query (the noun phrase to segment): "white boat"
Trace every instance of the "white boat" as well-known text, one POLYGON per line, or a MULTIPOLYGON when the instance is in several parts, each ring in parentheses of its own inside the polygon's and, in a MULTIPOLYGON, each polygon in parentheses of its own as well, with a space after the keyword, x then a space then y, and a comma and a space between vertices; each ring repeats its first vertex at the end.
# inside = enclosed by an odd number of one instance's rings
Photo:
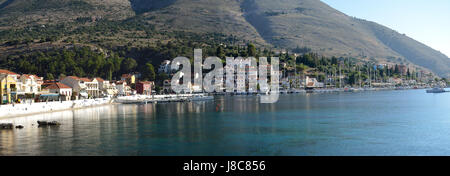
POLYGON ((284 94, 288 94, 288 90, 282 89, 281 90, 280 88, 279 93, 284 94))
POLYGON ((306 90, 302 89, 296 89, 295 88, 294 93, 298 93, 296 94, 301 93, 306 93, 306 90))
POLYGON ((188 99, 191 101, 200 101, 213 100, 214 98, 213 96, 201 95, 195 95, 192 97, 188 99))
POLYGON ((445 89, 436 87, 435 88, 427 90, 425 91, 428 93, 442 93, 446 92, 445 89))

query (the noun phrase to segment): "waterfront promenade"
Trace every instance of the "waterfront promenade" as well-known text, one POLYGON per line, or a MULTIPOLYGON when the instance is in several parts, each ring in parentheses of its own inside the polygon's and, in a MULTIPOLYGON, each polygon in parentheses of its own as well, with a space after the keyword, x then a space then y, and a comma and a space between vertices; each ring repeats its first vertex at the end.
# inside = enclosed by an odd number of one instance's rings
POLYGON ((32 103, 20 104, 14 104, 0 105, 0 119, 5 118, 21 116, 37 114, 38 113, 44 113, 58 111, 90 107, 110 104, 114 101, 109 98, 100 98, 96 99, 87 99, 83 100, 65 101, 43 102, 32 103))
MULTIPOLYGON (((0 119, 21 116, 32 115, 40 113, 45 113, 57 111, 91 107, 102 105, 106 105, 114 103, 125 104, 142 104, 153 103, 176 102, 202 101, 215 99, 213 97, 206 94, 170 94, 166 95, 142 95, 124 96, 116 98, 105 98, 89 99, 69 101, 40 102, 36 103, 10 104, 4 105, 0 105, 0 119)), ((395 90, 394 88, 373 88, 369 89, 347 88, 340 89, 318 89, 307 91, 280 91, 281 94, 293 94, 316 93, 348 92, 372 91, 395 90)), ((238 93, 224 93, 216 95, 242 95, 238 93)), ((412 88, 404 88, 408 90, 412 88)))

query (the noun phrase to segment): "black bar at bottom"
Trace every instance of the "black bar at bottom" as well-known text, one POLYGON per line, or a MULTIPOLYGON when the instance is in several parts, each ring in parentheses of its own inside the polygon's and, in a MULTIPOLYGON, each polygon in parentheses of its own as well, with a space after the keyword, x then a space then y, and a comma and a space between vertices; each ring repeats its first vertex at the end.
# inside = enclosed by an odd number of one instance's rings
POLYGON ((126 175, 236 175, 278 175, 282 173, 298 173, 292 175, 301 175, 332 174, 358 173, 359 171, 363 175, 370 173, 385 174, 389 173, 393 170, 408 172, 414 172, 425 168, 425 166, 431 166, 436 169, 441 168, 447 168, 450 158, 446 157, 0 157, 0 167, 6 172, 10 166, 22 168, 24 170, 31 171, 53 173, 52 172, 72 174, 84 174, 127 173, 126 175))

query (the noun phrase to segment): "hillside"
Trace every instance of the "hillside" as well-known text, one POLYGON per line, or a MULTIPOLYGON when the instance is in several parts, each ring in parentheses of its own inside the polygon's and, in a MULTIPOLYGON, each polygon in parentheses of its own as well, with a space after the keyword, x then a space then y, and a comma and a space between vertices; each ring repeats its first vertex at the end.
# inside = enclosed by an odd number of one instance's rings
POLYGON ((0 0, 0 26, 17 27, 39 24, 56 24, 73 20, 79 17, 108 18, 106 19, 125 19, 134 16, 135 14, 131 8, 130 2, 126 0, 0 0))
POLYGON ((74 42, 102 46, 111 46, 122 45, 145 46, 160 41, 180 40, 176 32, 199 34, 222 34, 239 40, 253 42, 260 46, 281 49, 293 49, 297 47, 306 47, 315 52, 328 56, 335 56, 352 57, 379 62, 383 62, 418 65, 446 77, 450 77, 450 58, 425 45, 395 31, 378 24, 348 16, 332 8, 318 0, 0 0, 0 29, 12 30, 39 24, 70 24, 70 27, 65 26, 64 31, 71 31, 77 28, 88 26, 96 26, 98 19, 116 21, 120 24, 125 21, 134 23, 133 26, 147 25, 152 27, 135 29, 131 28, 119 29, 110 33, 95 33, 95 44, 91 36, 84 36, 77 33, 61 34, 57 44, 63 44, 70 41, 66 38, 81 38, 74 42), (91 23, 75 23, 81 18, 89 18, 91 23))

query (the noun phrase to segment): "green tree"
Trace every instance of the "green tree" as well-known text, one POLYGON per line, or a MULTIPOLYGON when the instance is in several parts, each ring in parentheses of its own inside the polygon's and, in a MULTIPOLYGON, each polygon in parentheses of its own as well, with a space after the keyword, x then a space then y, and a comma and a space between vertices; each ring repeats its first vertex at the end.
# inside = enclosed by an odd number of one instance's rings
POLYGON ((250 56, 256 57, 256 53, 257 54, 255 45, 251 43, 249 43, 247 49, 247 55, 250 56))
POLYGON ((105 74, 106 79, 111 80, 112 80, 112 75, 114 71, 114 65, 113 61, 109 60, 109 62, 108 60, 104 66, 103 70, 106 75, 105 74))
POLYGON ((159 73, 157 76, 156 80, 160 83, 161 83, 165 80, 169 79, 169 76, 165 73, 159 73))
POLYGON ((143 73, 141 74, 143 74, 143 78, 146 80, 153 81, 155 81, 156 77, 155 70, 153 65, 149 63, 148 62, 145 66, 145 69, 143 73))
POLYGON ((52 73, 47 73, 45 78, 49 80, 54 80, 55 79, 52 73))
POLYGON ((123 60, 121 64, 121 69, 122 73, 129 73, 133 71, 134 71, 134 70, 137 66, 137 61, 132 58, 127 58, 123 60))
POLYGON ((222 59, 225 58, 225 52, 222 46, 218 46, 216 52, 216 56, 222 59))

